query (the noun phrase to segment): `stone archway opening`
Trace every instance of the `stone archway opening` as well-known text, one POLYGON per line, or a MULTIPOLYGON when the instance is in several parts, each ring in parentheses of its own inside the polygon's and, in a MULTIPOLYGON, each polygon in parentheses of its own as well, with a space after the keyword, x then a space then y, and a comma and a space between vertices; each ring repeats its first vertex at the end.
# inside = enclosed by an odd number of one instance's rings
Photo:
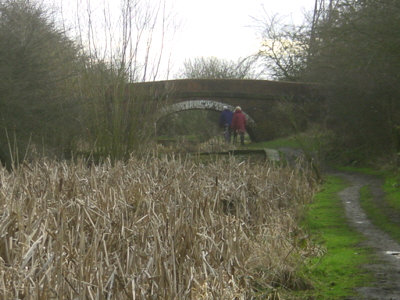
MULTIPOLYGON (((194 110, 206 110, 218 112, 222 112, 225 105, 232 111, 234 111, 235 106, 221 102, 213 100, 207 99, 199 99, 201 100, 195 99, 197 100, 188 100, 175 103, 164 107, 157 113, 156 124, 157 129, 157 123, 161 120, 169 115, 185 111, 194 110)), ((255 137, 254 135, 256 124, 253 118, 243 111, 246 117, 247 123, 246 129, 249 136, 252 141, 254 141, 255 137)))

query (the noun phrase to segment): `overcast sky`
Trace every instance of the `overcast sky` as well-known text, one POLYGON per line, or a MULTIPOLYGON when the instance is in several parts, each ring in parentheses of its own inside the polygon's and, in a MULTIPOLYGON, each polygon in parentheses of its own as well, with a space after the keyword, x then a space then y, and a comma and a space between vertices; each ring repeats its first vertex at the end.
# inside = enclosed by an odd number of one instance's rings
POLYGON ((270 16, 277 15, 289 21, 293 21, 300 24, 303 18, 304 12, 312 10, 315 0, 174 0, 178 13, 183 19, 183 27, 177 32, 176 43, 178 45, 179 53, 184 58, 189 58, 199 56, 211 56, 224 57, 230 59, 247 56, 257 52, 260 42, 258 39, 254 18, 259 19, 264 19, 267 13, 270 16))
POLYGON ((177 31, 174 43, 174 66, 182 66, 185 60, 201 56, 205 57, 214 56, 220 58, 237 61, 235 60, 257 53, 260 47, 259 33, 256 27, 257 23, 254 19, 266 19, 267 16, 271 17, 276 15, 287 22, 302 23, 306 12, 312 11, 315 0, 173 0, 178 15, 182 20, 182 25, 177 31))
MULTIPOLYGON (((171 52, 171 60, 173 64, 173 73, 183 66, 185 60, 197 57, 205 57, 214 56, 222 59, 235 60, 257 53, 260 44, 255 19, 265 19, 267 15, 271 17, 277 15, 288 22, 301 23, 305 13, 312 10, 315 0, 166 0, 174 18, 178 25, 174 31, 174 38, 166 44, 171 52)), ((104 7, 118 15, 122 1, 114 0, 41 0, 52 4, 63 11, 63 20, 68 19, 73 26, 77 26, 76 19, 77 14, 87 14, 87 5, 90 4, 90 10, 93 14, 98 13, 99 19, 104 19, 104 7)), ((105 35, 101 34, 100 23, 94 26, 100 33, 95 42, 100 43, 105 35)), ((159 0, 134 0, 145 4, 159 0)))

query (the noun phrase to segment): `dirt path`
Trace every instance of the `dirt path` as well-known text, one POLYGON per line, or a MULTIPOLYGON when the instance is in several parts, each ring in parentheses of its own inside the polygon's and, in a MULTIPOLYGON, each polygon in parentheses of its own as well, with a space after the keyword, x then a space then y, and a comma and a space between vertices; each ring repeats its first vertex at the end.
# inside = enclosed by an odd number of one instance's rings
MULTIPOLYGON (((384 232, 374 226, 363 211, 360 205, 360 189, 364 186, 369 186, 375 202, 383 204, 384 193, 382 187, 383 182, 377 177, 355 173, 339 172, 327 171, 331 175, 339 176, 349 182, 349 186, 340 192, 339 195, 344 205, 347 218, 352 227, 364 235, 366 239, 362 246, 368 247, 374 251, 376 259, 363 267, 375 274, 376 281, 368 286, 362 287, 357 289, 359 296, 352 298, 347 298, 347 300, 400 300, 400 245, 384 232)), ((300 156, 301 151, 289 148, 280 148, 279 150, 284 153, 289 162, 294 161, 300 156)), ((394 222, 400 222, 400 217, 388 212, 388 217, 394 222)))
POLYGON ((375 202, 383 199, 384 194, 381 188, 382 181, 372 176, 342 172, 331 174, 343 178, 349 182, 350 186, 339 193, 345 208, 347 217, 351 225, 365 236, 366 240, 363 245, 372 249, 376 254, 376 259, 364 267, 373 272, 376 276, 376 281, 373 286, 363 287, 358 289, 360 296, 352 299, 371 299, 384 300, 389 299, 396 300, 400 300, 400 245, 389 237, 387 234, 378 229, 368 220, 366 215, 360 206, 359 199, 359 191, 362 186, 370 185, 375 202))

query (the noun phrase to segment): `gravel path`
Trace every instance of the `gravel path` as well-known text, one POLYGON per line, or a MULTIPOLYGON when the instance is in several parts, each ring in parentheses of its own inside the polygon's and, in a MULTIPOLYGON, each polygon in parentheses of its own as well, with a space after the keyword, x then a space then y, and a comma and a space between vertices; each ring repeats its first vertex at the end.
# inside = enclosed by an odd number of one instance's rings
POLYGON ((384 194, 381 188, 382 184, 381 180, 372 176, 350 173, 339 172, 331 174, 343 178, 349 182, 350 186, 340 192, 339 195, 343 201, 347 217, 351 225, 365 236, 366 240, 363 245, 370 248, 376 253, 376 259, 364 267, 368 270, 372 271, 376 276, 376 281, 372 287, 362 287, 358 289, 359 297, 350 299, 363 299, 367 300, 374 299, 384 300, 389 299, 396 300, 400 300, 400 245, 389 237, 388 235, 374 226, 368 219, 366 215, 360 206, 359 200, 359 192, 361 187, 369 185, 375 201, 382 201, 384 194))
MULTIPOLYGON (((344 205, 347 218, 352 227, 364 235, 366 238, 362 245, 371 249, 375 252, 375 259, 363 267, 367 270, 375 274, 376 281, 368 286, 362 287, 357 289, 360 296, 346 299, 348 300, 400 300, 400 245, 384 232, 374 226, 368 218, 360 205, 360 189, 364 186, 369 186, 373 197, 373 201, 381 205, 385 203, 383 200, 384 194, 382 187, 383 181, 375 176, 346 172, 336 172, 328 171, 330 175, 338 176, 346 180, 350 185, 340 192, 339 195, 344 205)), ((288 148, 280 148, 279 150, 284 153, 290 163, 300 156, 302 151, 288 148)), ((394 222, 400 222, 400 216, 388 213, 388 217, 394 222)))

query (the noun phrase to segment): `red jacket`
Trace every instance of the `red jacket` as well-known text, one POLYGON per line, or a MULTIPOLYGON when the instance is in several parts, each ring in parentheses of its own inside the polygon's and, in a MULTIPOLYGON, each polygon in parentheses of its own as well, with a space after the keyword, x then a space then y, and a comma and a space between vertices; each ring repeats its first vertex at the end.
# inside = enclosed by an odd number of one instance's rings
POLYGON ((244 113, 243 115, 242 111, 239 110, 234 112, 232 122, 232 129, 241 132, 245 132, 246 123, 246 119, 244 113))

